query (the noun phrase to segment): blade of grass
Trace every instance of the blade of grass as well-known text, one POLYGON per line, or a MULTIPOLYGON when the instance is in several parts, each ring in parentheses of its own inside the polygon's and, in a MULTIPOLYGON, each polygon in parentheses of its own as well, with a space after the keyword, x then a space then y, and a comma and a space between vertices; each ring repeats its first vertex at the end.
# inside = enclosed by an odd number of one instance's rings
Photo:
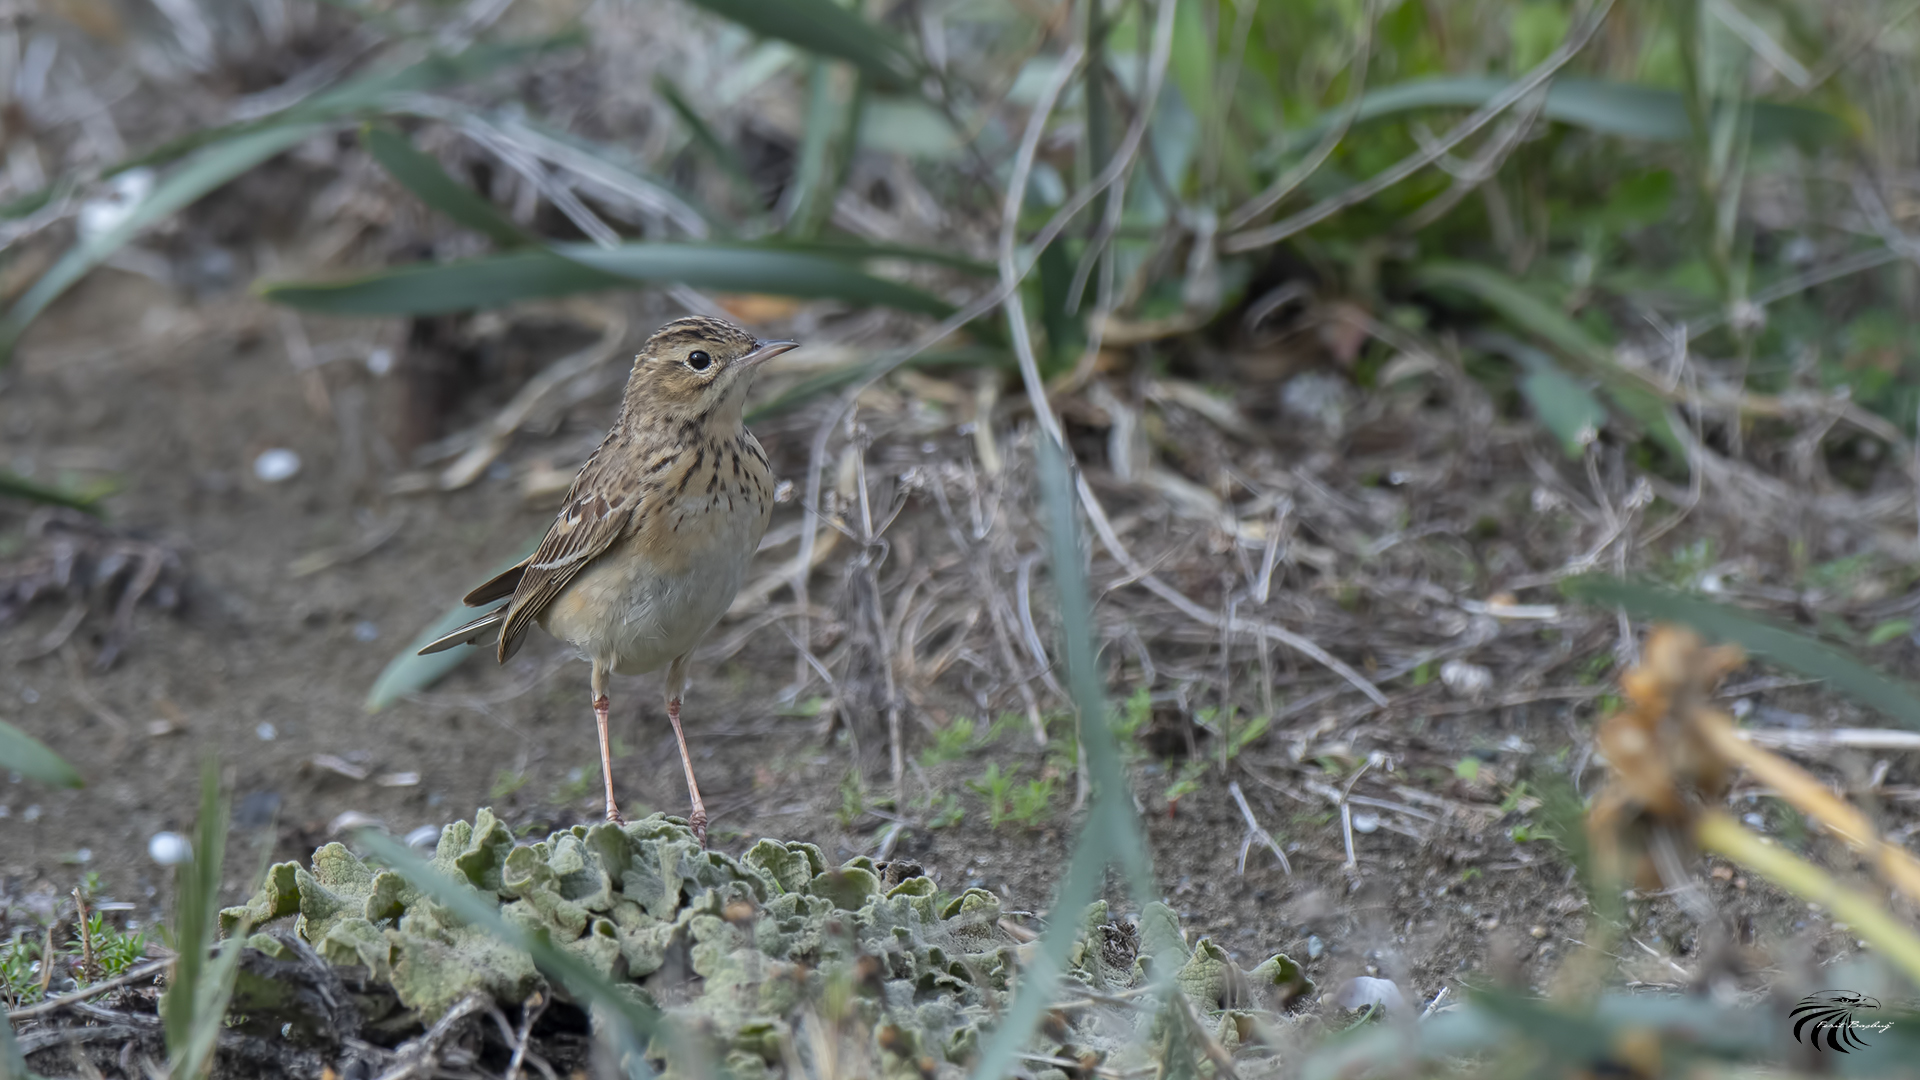
POLYGON ((4 1017, 0 1017, 0 1080, 29 1080, 34 1075, 28 1071, 25 1059, 14 1037, 12 1022, 4 1017))
POLYGON ((764 210, 760 193, 738 153, 720 137, 692 106, 671 78, 663 73, 656 76, 655 89, 687 128, 695 143, 711 157, 733 184, 744 208, 756 216, 764 210))
POLYGON ((787 41, 812 54, 849 61, 885 89, 910 90, 920 66, 889 32, 831 0, 692 0, 697 4, 762 36, 787 41))
POLYGON ((1875 950, 1900 967, 1910 979, 1920 983, 1920 937, 1890 913, 1882 897, 1864 895, 1841 884, 1821 868, 1749 832, 1723 810, 1711 810, 1701 817, 1694 833, 1702 849, 1717 852, 1809 902, 1830 909, 1836 921, 1845 921, 1854 933, 1872 944, 1875 950))
POLYGON ((378 71, 352 78, 282 110, 260 118, 204 129, 176 138, 140 155, 121 161, 103 174, 106 178, 135 167, 164 165, 200 148, 246 134, 292 124, 334 121, 366 111, 383 108, 399 97, 463 83, 551 51, 581 42, 580 34, 571 32, 530 41, 477 44, 453 55, 434 54, 402 68, 378 71))
POLYGON ((4 366, 21 334, 35 317, 76 282, 147 227, 193 203, 229 181, 317 133, 322 127, 314 124, 292 124, 256 131, 209 147, 195 155, 154 187, 150 194, 117 225, 73 246, 0 317, 0 366, 4 366))
POLYGON ((630 997, 581 959, 555 946, 543 928, 535 930, 502 917, 497 896, 491 900, 473 887, 440 873, 425 859, 388 835, 365 829, 355 836, 361 846, 401 874, 408 882, 470 924, 481 927, 500 940, 531 955, 542 972, 565 987, 576 999, 593 1004, 616 1054, 624 1060, 626 1074, 634 1080, 645 1080, 653 1075, 644 1058, 647 1040, 658 1035, 673 1040, 675 1032, 657 1010, 630 997))
MULTIPOLYGON (((1686 106, 1687 96, 1679 91, 1629 83, 1571 77, 1557 77, 1549 88, 1541 117, 1601 134, 1666 143, 1688 143, 1696 137, 1686 106)), ((1370 91, 1359 101, 1354 123, 1430 108, 1479 108, 1512 85, 1512 80, 1495 76, 1444 76, 1397 83, 1370 91)), ((1846 138, 1846 126, 1823 110, 1761 102, 1753 104, 1753 138, 1760 143, 1791 141, 1810 144, 1829 143, 1846 138)), ((1292 153, 1309 147, 1340 122, 1341 109, 1302 128, 1287 133, 1282 153, 1292 153)))
POLYGON ((227 816, 216 763, 211 758, 202 765, 200 806, 193 851, 177 868, 174 927, 176 960, 163 1001, 164 1034, 170 1061, 169 1076, 175 1080, 198 1080, 212 1063, 212 1053, 223 1024, 226 999, 231 990, 232 962, 238 959, 238 937, 231 941, 220 957, 209 964, 207 955, 217 939, 218 896, 225 849, 227 816))
POLYGON ((762 293, 811 299, 830 298, 940 317, 953 310, 944 300, 913 287, 863 273, 844 260, 772 246, 662 243, 633 243, 606 250, 590 244, 561 244, 544 251, 523 251, 447 264, 418 264, 342 281, 322 283, 296 282, 269 284, 258 291, 268 299, 306 310, 341 315, 411 315, 491 307, 519 301, 631 286, 634 282, 678 283, 725 292, 762 293))
POLYGON ((1543 340, 1575 364, 1579 372, 1598 380, 1616 405, 1640 424, 1677 461, 1686 461, 1685 445, 1677 434, 1663 398, 1644 379, 1618 366, 1610 349, 1563 312, 1501 272, 1479 264, 1438 261, 1418 268, 1415 278, 1427 286, 1458 289, 1485 304, 1510 323, 1543 340))
MULTIPOLYGON (((1004 1015, 984 1042, 971 1073, 973 1080, 994 1080, 1009 1074, 1012 1062, 1052 1003, 1054 988, 1079 932, 1080 914, 1094 898, 1109 865, 1120 865, 1136 898, 1154 895, 1150 858, 1136 818, 1095 663, 1092 617, 1075 517, 1077 500, 1064 454, 1049 437, 1037 439, 1041 495, 1049 529, 1049 547, 1062 624, 1062 649, 1067 663, 1070 691, 1079 714, 1079 734, 1093 786, 1090 810, 1051 910, 1050 924, 1026 966, 1004 1015)), ((1159 992, 1169 993, 1179 962, 1156 956, 1152 967, 1159 992)))
POLYGON ((1587 575, 1567 579, 1561 585, 1568 597, 1598 605, 1619 606, 1638 619, 1683 623, 1709 637, 1732 642, 1804 676, 1826 680, 1837 690, 1872 705, 1907 727, 1920 728, 1920 697, 1910 685, 1861 664, 1824 642, 1769 622, 1749 612, 1658 587, 1625 581, 1605 575, 1587 575))
POLYGON ((436 158, 419 150, 402 134, 384 126, 368 125, 362 128, 361 139, 371 155, 394 179, 428 206, 463 226, 488 237, 503 250, 536 243, 536 239, 473 189, 449 176, 436 158))
POLYGON ((82 787, 84 783, 77 771, 62 758, 37 740, 5 721, 0 721, 0 770, 16 772, 29 779, 58 786, 73 788, 82 787))
POLYGON ((0 471, 0 496, 14 497, 41 504, 62 506, 99 516, 100 512, 97 503, 106 494, 77 494, 38 484, 8 472, 0 471))
POLYGON ((1518 386, 1542 422, 1561 442, 1569 458, 1578 459, 1609 418, 1606 410, 1583 383, 1568 375, 1543 351, 1499 333, 1473 334, 1473 345, 1503 353, 1520 363, 1524 371, 1518 386))
MULTIPOLYGON (((390 660, 371 686, 363 707, 369 713, 378 712, 402 696, 426 689, 466 660, 487 650, 476 647, 462 647, 424 656, 416 655, 419 649, 480 614, 482 609, 456 604, 422 631, 390 660)), ((516 555, 497 564, 488 574, 489 578, 505 571, 531 555, 545 531, 524 543, 516 555)))

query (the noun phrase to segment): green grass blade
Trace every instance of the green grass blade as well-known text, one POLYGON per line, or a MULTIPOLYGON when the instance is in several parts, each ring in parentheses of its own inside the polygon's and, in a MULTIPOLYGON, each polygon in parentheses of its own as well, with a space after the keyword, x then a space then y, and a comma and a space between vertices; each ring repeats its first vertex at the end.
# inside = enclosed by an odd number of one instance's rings
POLYGON ((487 236, 503 250, 533 244, 537 240, 471 188, 448 175, 437 159, 419 150, 401 133, 385 127, 368 124, 361 132, 362 141, 376 161, 399 183, 423 202, 462 226, 487 236))
POLYGON ((693 107, 673 81, 664 73, 656 76, 655 89, 688 130, 694 142, 711 157, 733 184, 743 207, 757 215, 764 210, 760 193, 751 178, 748 169, 736 150, 722 139, 693 107))
POLYGON ((1587 385, 1567 374, 1543 351, 1499 333, 1483 333, 1470 336, 1471 343, 1510 356, 1525 369, 1518 385, 1540 420, 1561 442, 1568 457, 1578 459, 1609 418, 1607 411, 1589 390, 1587 385))
POLYGON ((1513 325, 1546 342, 1575 363, 1579 372, 1599 380, 1616 406, 1643 425, 1649 434, 1677 461, 1686 461, 1685 445, 1676 432, 1664 401, 1642 380, 1619 367, 1610 349, 1557 307, 1545 301, 1507 275, 1484 265, 1458 262, 1440 262, 1422 266, 1414 275, 1424 286, 1456 289, 1477 299, 1513 325))
POLYGON ((267 285, 258 290, 265 298, 305 310, 342 315, 411 315, 494 307, 514 302, 631 286, 634 282, 678 283, 725 292, 761 293, 811 299, 829 298, 941 317, 952 311, 946 301, 913 287, 866 274, 843 259, 772 246, 664 243, 633 243, 606 250, 590 244, 562 244, 547 250, 523 251, 446 264, 419 264, 336 282, 292 282, 267 285))
POLYGON ((1590 603, 1621 607, 1637 618, 1682 623, 1714 639, 1729 641, 1801 675, 1825 680, 1836 690, 1872 705, 1903 725, 1920 729, 1920 697, 1911 685, 1859 663, 1832 646, 1739 609, 1670 590, 1600 575, 1588 575, 1567 579, 1561 586, 1569 597, 1590 603))
POLYGON ((0 1080, 27 1080, 32 1075, 28 1070, 25 1059, 14 1037, 12 1021, 0 1016, 0 1080))
POLYGON ((0 364, 4 364, 28 323, 77 281, 147 227, 188 206, 229 181, 295 145, 321 129, 317 124, 294 124, 260 130, 201 150, 158 184, 138 207, 116 226, 72 247, 28 289, 0 320, 0 364))
POLYGON ((82 494, 69 492, 39 484, 5 471, 0 471, 0 497, 13 497, 40 504, 63 506, 98 516, 100 512, 97 503, 106 493, 82 494))
POLYGON ((551 298, 624 286, 623 280, 542 249, 513 252, 479 259, 440 264, 420 263, 333 282, 295 282, 268 284, 257 289, 265 299, 304 310, 327 314, 363 316, 428 314, 496 307, 525 300, 551 298))
POLYGON ((861 272, 844 260, 783 248, 779 245, 639 243, 606 250, 584 245, 560 245, 557 249, 568 257, 596 269, 639 281, 679 283, 726 292, 762 293, 808 299, 834 299, 940 317, 950 314, 953 306, 923 290, 861 272))
MULTIPOLYGON (((1093 787, 1092 805, 1052 908, 1050 924, 1036 952, 1023 971, 1012 1002, 982 1046, 971 1073, 973 1080, 993 1080, 1010 1074, 1014 1057, 1028 1040, 1052 1002, 1054 988, 1079 930, 1079 915, 1094 898, 1109 864, 1121 865, 1137 898, 1152 896, 1152 874, 1146 847, 1133 811, 1096 666, 1091 611, 1077 527, 1074 481, 1062 452, 1049 438, 1041 437, 1038 450, 1041 495, 1050 534, 1050 555, 1060 607, 1063 652, 1067 663, 1070 691, 1079 714, 1081 741, 1093 787)), ((1176 963, 1155 962, 1156 980, 1167 993, 1176 963)))
POLYGON ((855 265, 871 260, 892 259, 943 266, 983 277, 997 277, 997 267, 969 257, 958 251, 928 248, 911 245, 868 241, 864 239, 826 236, 802 240, 784 237, 770 237, 752 242, 753 249, 804 254, 836 259, 855 265))
MULTIPOLYGON (((1689 143, 1696 137, 1684 94, 1675 90, 1604 80, 1562 77, 1554 79, 1541 112, 1543 118, 1607 135, 1667 143, 1689 143)), ((1436 108, 1474 109, 1482 106, 1508 88, 1513 80, 1494 76, 1443 76, 1408 81, 1371 90, 1360 101, 1354 123, 1398 114, 1436 108)), ((1755 102, 1753 109, 1753 138, 1761 144, 1790 141, 1809 145, 1838 142, 1846 137, 1846 127, 1840 120, 1824 111, 1798 106, 1755 102)), ((1286 136, 1286 151, 1297 151, 1312 146, 1340 120, 1330 115, 1286 136)))
POLYGON ((133 167, 164 165, 202 147, 243 135, 288 124, 334 121, 387 105, 395 96, 431 91, 466 82, 556 49, 576 44, 581 40, 576 32, 527 41, 477 44, 454 55, 432 55, 403 68, 377 71, 358 76, 266 117, 191 132, 113 166, 102 175, 110 177, 133 167))
POLYGON ((27 778, 52 785, 73 788, 82 787, 84 782, 72 766, 40 742, 11 724, 0 720, 0 771, 16 772, 27 778))
MULTIPOLYGON (((378 712, 404 695, 425 690, 472 656, 483 654, 492 655, 491 648, 465 646, 424 656, 418 655, 419 649, 466 622, 478 617, 485 609, 457 603, 422 631, 391 659, 376 679, 364 703, 365 710, 370 713, 378 712)), ((532 554, 544 534, 544 530, 524 543, 516 555, 497 564, 482 581, 503 572, 532 554)))
POLYGON ((672 1038, 673 1032, 657 1010, 632 998, 582 960, 555 946, 543 930, 535 931, 501 916, 497 897, 490 899, 469 885, 441 874, 425 859, 388 835, 365 829, 356 838, 367 851, 399 872, 406 880, 466 922, 484 928, 500 940, 531 955, 541 971, 563 985, 575 998, 593 1004, 596 1014, 603 1019, 617 1055, 624 1058, 627 1075, 638 1080, 652 1076, 644 1055, 647 1039, 657 1034, 672 1038))
POLYGON ((816 55, 849 61, 884 89, 910 89, 919 66, 890 33, 832 0, 693 0, 697 4, 764 37, 786 41, 816 55))
POLYGON ((203 980, 219 980, 221 964, 208 965, 208 952, 217 938, 217 912, 226 837, 227 811, 221 794, 217 764, 209 758, 202 767, 200 805, 193 850, 177 868, 174 931, 177 957, 163 1001, 164 1031, 170 1062, 169 1076, 177 1080, 197 1080, 211 1064, 212 1050, 224 1020, 224 1000, 218 1011, 205 1011, 220 996, 203 989, 203 980))

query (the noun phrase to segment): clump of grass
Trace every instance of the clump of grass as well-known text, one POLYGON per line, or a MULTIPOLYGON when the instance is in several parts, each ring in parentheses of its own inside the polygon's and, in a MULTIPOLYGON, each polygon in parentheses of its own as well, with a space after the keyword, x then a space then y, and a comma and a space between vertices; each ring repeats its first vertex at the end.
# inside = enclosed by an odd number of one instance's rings
POLYGON ((988 740, 977 737, 977 723, 970 717, 956 717, 947 724, 934 730, 934 742, 919 755, 919 761, 923 768, 930 768, 963 758, 985 744, 988 740))

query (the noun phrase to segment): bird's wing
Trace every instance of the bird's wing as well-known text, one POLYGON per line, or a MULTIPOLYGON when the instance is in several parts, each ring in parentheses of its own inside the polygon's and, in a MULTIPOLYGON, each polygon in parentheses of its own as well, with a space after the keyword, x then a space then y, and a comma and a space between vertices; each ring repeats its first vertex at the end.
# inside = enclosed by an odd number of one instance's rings
MULTIPOLYGON (((563 508, 538 547, 523 567, 501 630, 498 657, 502 663, 517 650, 526 631, 586 565, 612 548, 637 518, 643 490, 637 485, 623 482, 622 467, 605 442, 583 466, 570 489, 563 508)), ((493 582, 476 591, 476 595, 490 588, 493 582)))

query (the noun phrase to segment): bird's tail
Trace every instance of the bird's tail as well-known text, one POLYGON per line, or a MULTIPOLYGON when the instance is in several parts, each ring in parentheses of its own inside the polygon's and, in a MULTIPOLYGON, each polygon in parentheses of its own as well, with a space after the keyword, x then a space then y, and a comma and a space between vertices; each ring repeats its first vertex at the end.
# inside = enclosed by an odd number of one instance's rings
POLYGON ((449 632, 418 650, 420 656, 444 651, 460 645, 474 645, 492 641, 504 620, 510 605, 504 604, 449 632))

